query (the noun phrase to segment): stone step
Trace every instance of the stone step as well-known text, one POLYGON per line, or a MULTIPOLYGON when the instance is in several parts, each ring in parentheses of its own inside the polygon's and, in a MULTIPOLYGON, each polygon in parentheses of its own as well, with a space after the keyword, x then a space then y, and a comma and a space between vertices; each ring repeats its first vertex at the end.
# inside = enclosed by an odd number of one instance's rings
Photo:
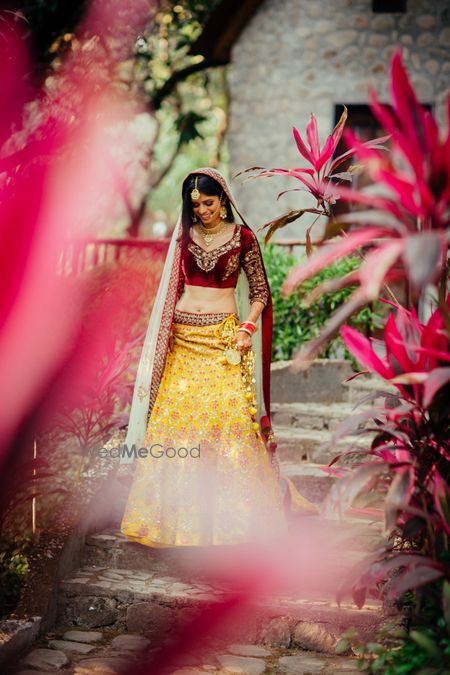
MULTIPOLYGON (((74 576, 61 580, 58 597, 57 625, 74 626, 83 629, 90 629, 106 626, 116 629, 152 636, 152 640, 162 640, 164 635, 177 629, 214 603, 230 598, 230 587, 225 583, 187 580, 185 576, 164 574, 153 569, 146 572, 123 568, 109 569, 104 567, 88 566, 79 569, 74 576)), ((336 636, 351 625, 370 635, 383 618, 381 604, 374 600, 369 600, 361 611, 350 601, 343 601, 338 608, 332 589, 326 587, 326 578, 321 593, 311 590, 310 579, 299 579, 296 591, 283 592, 281 579, 279 590, 250 598, 237 610, 226 624, 220 626, 220 636, 225 639, 250 641, 255 644, 262 644, 268 629, 275 620, 284 621, 286 630, 293 630, 298 623, 308 622, 320 626, 336 636)), ((198 561, 205 554, 198 552, 198 561)))
POLYGON ((379 390, 395 392, 395 388, 376 375, 372 374, 365 374, 346 381, 355 374, 349 361, 338 359, 315 359, 306 371, 292 372, 292 360, 271 362, 271 403, 314 402, 325 404, 333 404, 341 402, 356 402, 364 395, 379 390))
MULTIPOLYGON (((198 560, 199 554, 195 547, 150 548, 127 540, 118 528, 112 528, 87 536, 83 551, 82 565, 108 568, 112 573, 117 569, 131 569, 145 574, 151 572, 166 575, 176 574, 199 578, 203 578, 203 562, 198 560)), ((363 553, 371 550, 379 544, 382 528, 381 513, 375 510, 373 516, 368 516, 366 512, 354 508, 347 511, 343 520, 339 520, 337 512, 326 516, 307 516, 313 520, 297 517, 290 522, 290 537, 294 540, 301 540, 304 536, 304 528, 313 523, 315 532, 322 537, 325 542, 339 538, 339 542, 345 542, 345 550, 350 551, 356 560, 363 553)))
POLYGON ((290 649, 280 645, 280 629, 285 628, 285 638, 290 626, 279 622, 265 636, 265 646, 243 643, 228 643, 222 640, 212 643, 208 640, 198 648, 183 652, 183 642, 169 637, 161 644, 154 645, 144 636, 127 632, 117 635, 108 628, 94 631, 67 630, 63 627, 55 633, 56 640, 46 636, 17 663, 3 671, 4 675, 37 675, 41 672, 55 672, 59 669, 64 673, 101 673, 108 674, 136 671, 142 671, 145 663, 145 672, 151 672, 156 658, 164 653, 165 671, 169 675, 199 675, 207 673, 218 675, 241 673, 249 675, 261 675, 266 672, 274 672, 288 674, 304 672, 339 673, 359 673, 356 655, 338 656, 334 653, 335 642, 332 637, 319 627, 301 625, 300 629, 293 631, 293 642, 290 649), (77 645, 93 648, 87 657, 80 654, 77 645), (271 636, 275 637, 276 646, 271 645, 271 636))
MULTIPOLYGON (((274 426, 278 457, 280 461, 288 461, 293 463, 312 462, 326 465, 338 454, 344 450, 365 449, 370 446, 370 436, 353 436, 340 439, 333 448, 330 444, 332 432, 326 429, 304 429, 281 424, 274 426)), ((351 460, 347 457, 346 462, 351 460)))
POLYGON ((348 382, 343 382, 343 398, 350 403, 355 404, 364 396, 378 392, 396 393, 397 391, 395 387, 376 375, 371 374, 357 377, 348 382))
POLYGON ((315 359, 307 370, 294 373, 291 368, 292 360, 271 362, 271 402, 276 403, 288 403, 297 401, 310 402, 326 402, 333 403, 347 400, 348 391, 341 384, 354 373, 349 361, 338 359, 315 359))
POLYGON ((340 422, 353 413, 358 411, 353 410, 353 405, 347 402, 333 403, 307 402, 292 402, 290 403, 273 403, 271 406, 271 418, 275 428, 279 425, 288 426, 295 428, 317 430, 332 430, 336 428, 340 422))

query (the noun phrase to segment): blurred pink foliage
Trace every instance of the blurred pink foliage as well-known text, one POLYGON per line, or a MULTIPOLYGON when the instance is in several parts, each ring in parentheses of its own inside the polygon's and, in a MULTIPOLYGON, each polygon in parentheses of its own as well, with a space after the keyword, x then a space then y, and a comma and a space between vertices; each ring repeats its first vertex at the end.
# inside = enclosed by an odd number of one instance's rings
MULTIPOLYGON (((41 90, 33 82, 32 69, 19 26, 11 23, 5 31, 7 20, 3 17, 0 59, 9 66, 0 71, 0 85, 6 100, 0 111, 0 234, 3 280, 0 292, 0 314, 2 326, 0 341, 0 368, 5 395, 0 414, 0 465, 5 464, 15 443, 29 442, 37 428, 44 423, 43 410, 50 417, 52 406, 64 406, 66 402, 84 394, 77 384, 85 383, 98 367, 98 352, 79 342, 86 294, 85 286, 60 277, 57 272, 57 260, 69 237, 95 238, 98 217, 106 218, 114 210, 116 173, 125 169, 111 160, 110 149, 111 139, 105 129, 132 119, 140 104, 116 85, 111 75, 119 44, 122 58, 132 54, 134 36, 155 9, 155 2, 136 0, 127 4, 125 25, 118 2, 92 2, 80 29, 80 49, 61 62, 49 88, 41 90), (103 60, 96 69, 92 67, 92 41, 95 34, 101 34, 107 25, 108 39, 113 48, 102 52, 103 60), (72 378, 70 382, 62 374, 69 365, 72 378), (58 397, 45 398, 52 388, 58 391, 58 397)), ((105 324, 103 313, 107 308, 98 307, 97 320, 92 322, 91 347, 100 339, 105 324)), ((16 446, 13 461, 21 454, 16 446)))
MULTIPOLYGON (((394 386, 399 393, 377 392, 371 398, 384 397, 384 404, 372 407, 345 420, 333 433, 332 444, 350 433, 375 435, 369 449, 340 453, 330 463, 330 468, 350 454, 358 455, 357 461, 349 467, 341 466, 341 478, 328 498, 329 504, 342 510, 349 506, 358 493, 365 490, 368 496, 379 495, 384 496, 385 530, 388 542, 359 565, 359 573, 351 575, 342 586, 339 598, 352 591, 354 601, 362 607, 367 593, 379 596, 378 584, 396 568, 400 573, 389 587, 389 597, 396 598, 407 590, 415 590, 448 574, 447 555, 447 538, 450 533, 450 437, 448 424, 450 409, 450 369, 449 336, 445 323, 445 309, 437 308, 425 324, 420 322, 415 311, 396 306, 385 326, 384 337, 375 350, 372 342, 349 326, 341 327, 341 334, 348 349, 362 365, 394 386)), ((450 309, 450 294, 445 308, 450 309)))

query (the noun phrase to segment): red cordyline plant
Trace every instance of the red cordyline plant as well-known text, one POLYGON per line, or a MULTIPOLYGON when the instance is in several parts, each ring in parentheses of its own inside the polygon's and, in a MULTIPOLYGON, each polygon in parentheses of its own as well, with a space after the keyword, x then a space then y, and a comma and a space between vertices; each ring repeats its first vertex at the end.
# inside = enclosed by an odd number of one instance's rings
MULTIPOLYGON (((450 402, 450 366, 449 335, 443 310, 439 308, 433 312, 426 324, 420 322, 414 309, 409 311, 398 305, 385 324, 384 337, 376 349, 371 341, 350 327, 341 327, 341 334, 346 346, 361 364, 393 385, 397 391, 375 393, 373 398, 383 396, 384 402, 344 421, 333 433, 333 443, 350 432, 375 435, 368 450, 347 451, 336 456, 330 463, 329 473, 335 473, 331 466, 350 455, 358 455, 356 464, 339 467, 341 478, 333 487, 328 497, 328 507, 336 507, 343 511, 364 488, 369 493, 385 496, 385 525, 386 543, 358 566, 359 574, 341 588, 340 597, 351 590, 355 602, 360 606, 364 604, 367 592, 377 596, 380 583, 395 569, 398 573, 389 590, 389 597, 397 597, 410 589, 419 594, 425 585, 445 579, 450 580, 450 554, 449 547, 450 525, 450 428, 449 424, 450 402)), ((450 308, 450 294, 445 307, 450 308)))
MULTIPOLYGON (((338 122, 321 149, 320 145, 316 117, 311 113, 309 122, 306 128, 306 136, 309 149, 304 142, 297 128, 293 128, 293 134, 299 151, 302 156, 313 168, 307 168, 299 167, 295 169, 252 167, 235 175, 250 172, 259 172, 251 178, 269 177, 276 175, 291 176, 303 183, 304 187, 284 191, 279 194, 277 199, 288 192, 299 191, 305 191, 310 193, 316 201, 316 207, 293 210, 263 225, 261 229, 268 228, 264 241, 267 244, 276 231, 307 213, 316 214, 316 218, 306 231, 306 246, 308 255, 312 252, 311 230, 321 215, 332 218, 332 206, 340 196, 336 186, 342 181, 348 181, 352 179, 352 175, 360 171, 361 167, 353 165, 345 172, 335 171, 354 154, 355 149, 351 148, 334 159, 334 154, 343 134, 348 115, 347 109, 344 105, 344 110, 338 122)), ((384 149, 382 143, 388 139, 387 135, 362 144, 368 148, 384 149)))
POLYGON ((327 282, 316 292, 335 291, 347 285, 357 284, 357 288, 346 303, 332 316, 320 335, 294 355, 294 367, 306 367, 344 322, 356 311, 379 296, 383 285, 400 278, 408 279, 413 299, 417 300, 425 284, 437 284, 440 304, 444 303, 448 274, 447 257, 450 217, 450 98, 448 102, 449 130, 445 138, 440 139, 438 126, 432 114, 422 108, 410 83, 398 50, 392 58, 390 73, 392 107, 381 105, 374 91, 370 90, 370 109, 390 136, 370 142, 362 142, 348 129, 344 135, 352 149, 340 157, 331 159, 343 132, 346 110, 322 150, 319 146, 315 121, 313 115, 306 131, 309 150, 296 129, 294 133, 299 152, 313 168, 291 169, 261 169, 256 177, 283 175, 297 178, 317 202, 317 208, 293 212, 262 226, 268 230, 265 240, 269 240, 276 230, 307 212, 330 214, 328 226, 318 248, 309 258, 291 271, 282 288, 283 294, 289 294, 306 279, 341 257, 365 249, 361 268, 349 276, 327 282), (354 155, 363 165, 374 183, 359 190, 333 183, 333 179, 345 180, 351 178, 352 168, 345 175, 333 172, 349 155, 354 155), (336 218, 331 217, 330 207, 338 197, 368 208, 336 218), (379 144, 390 137, 391 152, 379 144))

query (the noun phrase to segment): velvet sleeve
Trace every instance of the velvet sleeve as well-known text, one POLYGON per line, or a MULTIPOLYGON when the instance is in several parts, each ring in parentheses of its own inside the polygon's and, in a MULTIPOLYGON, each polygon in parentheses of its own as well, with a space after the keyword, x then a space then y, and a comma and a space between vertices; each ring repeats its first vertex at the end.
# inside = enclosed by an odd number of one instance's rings
POLYGON ((179 274, 177 288, 176 299, 176 303, 180 299, 184 291, 185 285, 185 276, 184 271, 183 262, 181 259, 179 270, 179 274))
POLYGON ((258 240, 256 236, 251 230, 247 229, 243 241, 241 257, 241 263, 247 277, 249 286, 249 301, 251 303, 257 300, 262 302, 267 305, 270 295, 270 291, 266 277, 262 255, 258 240))

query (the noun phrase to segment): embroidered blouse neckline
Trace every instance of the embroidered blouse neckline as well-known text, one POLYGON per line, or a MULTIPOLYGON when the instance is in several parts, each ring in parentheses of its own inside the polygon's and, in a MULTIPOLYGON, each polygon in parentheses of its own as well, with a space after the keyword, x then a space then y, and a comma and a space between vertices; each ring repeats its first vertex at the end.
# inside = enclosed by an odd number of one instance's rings
POLYGON ((199 248, 202 252, 207 253, 212 253, 218 251, 223 248, 229 245, 233 241, 237 234, 240 228, 240 225, 236 223, 235 228, 233 234, 229 240, 222 244, 212 249, 206 249, 201 246, 195 242, 192 238, 191 234, 189 232, 190 243, 199 248))

